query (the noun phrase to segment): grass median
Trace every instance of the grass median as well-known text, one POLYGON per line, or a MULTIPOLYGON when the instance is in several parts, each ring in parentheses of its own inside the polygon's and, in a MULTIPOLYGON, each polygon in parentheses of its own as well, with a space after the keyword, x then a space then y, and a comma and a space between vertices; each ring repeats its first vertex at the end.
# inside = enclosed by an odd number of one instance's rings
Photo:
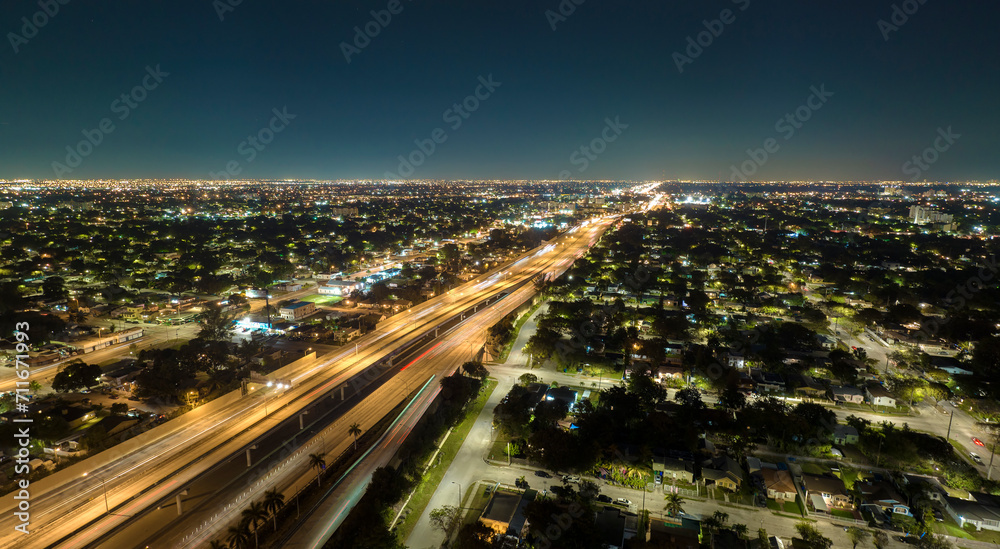
POLYGON ((424 511, 446 472, 447 471, 497 384, 497 380, 491 378, 486 380, 480 393, 467 409, 462 419, 455 427, 442 445, 433 465, 428 469, 420 483, 415 489, 407 506, 411 511, 396 527, 397 538, 403 542, 408 538, 417 521, 424 511))

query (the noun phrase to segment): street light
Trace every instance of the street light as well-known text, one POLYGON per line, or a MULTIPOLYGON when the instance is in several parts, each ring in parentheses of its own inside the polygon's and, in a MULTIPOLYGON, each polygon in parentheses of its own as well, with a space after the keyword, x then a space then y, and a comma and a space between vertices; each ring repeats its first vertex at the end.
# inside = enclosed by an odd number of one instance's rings
MULTIPOLYGON (((110 509, 108 500, 106 484, 104 478, 99 475, 96 476, 101 480, 103 489, 106 506, 106 512, 110 514, 110 509)), ((82 474, 85 477, 89 474, 86 472, 82 474)))
POLYGON ((453 481, 450 483, 458 485, 458 504, 459 502, 458 508, 461 509, 462 505, 462 493, 461 484, 457 482, 453 481))

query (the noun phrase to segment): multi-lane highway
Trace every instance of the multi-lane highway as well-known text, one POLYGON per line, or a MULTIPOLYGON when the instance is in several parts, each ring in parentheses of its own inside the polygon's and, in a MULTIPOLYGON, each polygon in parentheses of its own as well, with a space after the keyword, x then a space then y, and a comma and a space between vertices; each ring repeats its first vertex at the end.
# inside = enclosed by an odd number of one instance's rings
MULTIPOLYGON (((31 535, 14 532, 13 500, 9 495, 3 502, 0 542, 4 547, 81 547, 99 544, 118 547, 133 546, 133 540, 106 537, 109 532, 122 532, 151 509, 169 504, 208 472, 253 445, 269 431, 271 425, 294 417, 315 398, 356 386, 359 376, 392 356, 397 349, 490 298, 523 286, 540 274, 562 270, 589 247, 611 222, 605 219, 569 233, 528 253, 499 272, 488 273, 454 290, 383 322, 377 330, 358 341, 359 346, 322 359, 303 360, 283 375, 293 386, 280 393, 221 400, 225 405, 207 405, 117 447, 32 484, 31 505, 31 535), (268 420, 264 421, 265 405, 269 410, 268 420)), ((243 499, 218 509, 199 512, 199 518, 210 518, 239 508, 248 501, 243 499)), ((386 412, 399 400, 383 399, 386 412)), ((168 529, 175 520, 160 527, 168 529)))

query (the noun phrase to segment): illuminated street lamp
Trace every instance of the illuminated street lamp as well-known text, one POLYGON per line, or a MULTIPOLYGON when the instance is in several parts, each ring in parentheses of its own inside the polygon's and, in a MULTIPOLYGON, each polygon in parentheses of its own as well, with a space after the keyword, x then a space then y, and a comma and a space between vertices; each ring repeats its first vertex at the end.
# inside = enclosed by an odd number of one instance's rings
MULTIPOLYGON (((108 500, 106 484, 104 478, 98 475, 97 478, 101 479, 103 489, 106 506, 106 512, 110 514, 110 509, 108 500)), ((82 474, 85 477, 89 474, 86 472, 82 474)))

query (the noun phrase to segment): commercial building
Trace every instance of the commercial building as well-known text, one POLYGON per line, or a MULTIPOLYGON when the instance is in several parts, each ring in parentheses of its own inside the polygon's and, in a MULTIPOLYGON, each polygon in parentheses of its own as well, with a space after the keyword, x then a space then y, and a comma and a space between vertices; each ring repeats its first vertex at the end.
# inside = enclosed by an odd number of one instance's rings
POLYGON ((315 303, 304 301, 299 301, 287 305, 279 309, 279 315, 284 319, 290 321, 294 321, 308 316, 316 312, 315 303))

